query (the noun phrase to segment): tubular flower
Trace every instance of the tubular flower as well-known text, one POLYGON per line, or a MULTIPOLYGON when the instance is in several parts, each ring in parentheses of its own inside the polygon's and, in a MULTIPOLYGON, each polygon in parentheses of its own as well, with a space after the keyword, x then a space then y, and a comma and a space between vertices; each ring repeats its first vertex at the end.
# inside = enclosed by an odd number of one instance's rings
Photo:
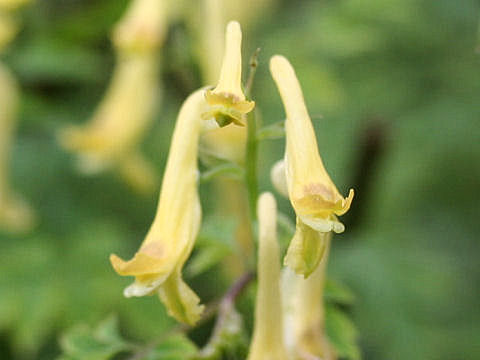
POLYGON ((161 190, 157 212, 153 223, 145 239, 140 248, 131 260, 125 261, 115 255, 111 255, 110 260, 115 271, 123 276, 135 276, 135 282, 126 288, 123 294, 127 297, 147 295, 157 293, 167 308, 170 315, 182 322, 193 324, 199 319, 204 307, 199 304, 199 298, 182 280, 181 271, 184 264, 191 252, 199 229, 201 218, 201 208, 197 188, 198 173, 197 162, 198 141, 202 123, 200 116, 205 109, 204 89, 200 89, 189 96, 181 108, 175 128, 161 190))
POLYGON ((155 103, 159 98, 158 69, 158 48, 165 38, 167 27, 167 0, 134 0, 113 33, 113 42, 116 48, 117 62, 110 85, 104 99, 88 123, 80 127, 69 127, 60 133, 60 141, 64 148, 76 153, 78 157, 78 167, 81 172, 88 174, 96 173, 109 169, 114 169, 133 187, 142 192, 148 192, 154 189, 156 181, 154 171, 150 164, 141 154, 137 147, 152 120, 155 103), (132 158, 135 158, 139 166, 133 166, 132 158))
POLYGON ((336 359, 333 349, 327 338, 325 328, 325 315, 323 295, 325 285, 327 260, 332 233, 325 233, 325 255, 322 259, 319 265, 309 278, 305 280, 302 276, 296 275, 290 268, 285 268, 282 272, 282 297, 284 308, 283 312, 285 322, 284 337, 288 351, 292 358, 297 359, 313 359, 332 360, 336 359))
POLYGON ((30 207, 17 195, 13 193, 9 184, 8 178, 10 159, 10 153, 12 145, 16 119, 16 110, 18 103, 18 90, 15 80, 8 70, 0 62, 0 228, 15 232, 24 232, 30 230, 34 224, 34 214, 30 207))
MULTIPOLYGON (((230 67, 230 71, 225 63, 222 77, 237 76, 235 90, 240 100, 245 98, 241 90, 240 79, 241 75, 241 35, 237 38, 233 37, 237 25, 228 25, 232 29, 227 29, 227 35, 225 40, 225 24, 228 17, 226 0, 204 0, 201 4, 206 25, 202 24, 198 29, 200 36, 201 47, 199 52, 204 78, 209 84, 217 82, 222 68, 222 56, 226 62, 227 56, 224 42, 230 45, 230 59, 239 60, 238 64, 230 67), (233 66, 240 66, 239 70, 233 66)), ((247 135, 247 130, 245 126, 239 126, 236 120, 225 126, 219 128, 217 122, 222 125, 232 121, 232 116, 225 116, 225 110, 220 100, 220 106, 213 102, 212 109, 204 116, 212 116, 218 120, 214 122, 215 127, 203 135, 201 141, 202 153, 211 154, 215 157, 238 163, 243 163, 245 155, 245 150, 247 135)), ((242 125, 245 123, 243 114, 236 114, 242 125)), ((226 112, 230 111, 227 104, 226 112)))
POLYGON ((241 126, 245 126, 245 115, 254 109, 255 103, 246 99, 242 89, 241 78, 242 71, 241 44, 242 35, 239 23, 235 21, 228 22, 226 33, 226 44, 224 56, 218 84, 213 90, 207 90, 205 94, 206 100, 210 107, 209 111, 203 115, 204 119, 214 118, 220 126, 228 125, 232 122, 241 126))
POLYGON ((277 212, 275 199, 271 193, 263 193, 258 199, 259 239, 258 278, 258 288, 256 300, 255 315, 255 321, 253 337, 249 352, 248 360, 287 360, 287 355, 283 341, 282 303, 280 293, 280 269, 279 250, 276 233, 276 224, 277 212))
MULTIPOLYGON (((308 276, 315 268, 320 260, 322 255, 311 261, 304 261, 308 255, 305 249, 310 247, 305 244, 305 239, 313 236, 313 230, 322 233, 333 231, 339 233, 344 232, 344 226, 336 218, 349 210, 354 194, 353 189, 351 189, 347 198, 342 197, 326 171, 319 153, 314 131, 304 100, 300 85, 292 67, 286 58, 277 55, 270 60, 270 69, 283 101, 287 117, 285 125, 286 133, 285 173, 289 197, 297 216, 297 231, 286 258, 286 264, 290 266, 298 273, 308 276)), ((324 247, 323 241, 318 241, 318 247, 324 247)), ((316 254, 322 254, 322 251, 315 251, 316 254)))
MULTIPOLYGON (((307 354, 315 356, 325 360, 333 360, 335 357, 331 346, 325 334, 325 318, 323 300, 323 295, 325 284, 325 277, 327 261, 327 256, 324 256, 319 265, 309 278, 305 279, 295 276, 295 286, 293 303, 293 324, 295 347, 297 352, 302 355, 307 354)), ((328 254, 332 232, 325 234, 325 253, 328 254)))

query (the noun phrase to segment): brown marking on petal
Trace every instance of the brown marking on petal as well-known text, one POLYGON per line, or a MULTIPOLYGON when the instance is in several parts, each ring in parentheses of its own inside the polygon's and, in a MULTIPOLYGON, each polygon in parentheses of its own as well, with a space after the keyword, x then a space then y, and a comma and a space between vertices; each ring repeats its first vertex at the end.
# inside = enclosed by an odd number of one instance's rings
POLYGON ((161 243, 157 242, 150 242, 141 247, 142 248, 138 251, 154 258, 161 258, 164 252, 164 248, 161 243))
POLYGON ((316 198, 321 198, 323 201, 328 202, 335 202, 335 193, 331 188, 324 185, 325 184, 317 183, 312 183, 305 185, 303 190, 306 197, 307 196, 312 196, 316 198))

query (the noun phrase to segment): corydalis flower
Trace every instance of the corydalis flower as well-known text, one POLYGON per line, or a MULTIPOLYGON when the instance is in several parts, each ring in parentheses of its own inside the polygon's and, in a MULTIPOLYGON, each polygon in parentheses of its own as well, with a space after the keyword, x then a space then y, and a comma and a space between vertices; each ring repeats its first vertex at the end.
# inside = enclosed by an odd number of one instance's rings
POLYGON ((168 26, 166 14, 170 12, 170 3, 166 0, 134 0, 121 20, 116 26, 113 33, 112 40, 116 48, 121 51, 126 52, 138 53, 145 52, 149 53, 156 49, 161 45, 165 38, 168 26))
POLYGON ((78 158, 78 169, 85 174, 93 174, 112 169, 117 171, 132 187, 141 192, 150 192, 155 188, 156 178, 152 165, 141 155, 138 145, 153 119, 155 104, 159 100, 158 67, 158 49, 166 36, 168 15, 167 0, 134 0, 131 4, 113 32, 113 43, 116 50, 117 62, 110 85, 103 100, 88 123, 82 126, 71 126, 61 132, 59 139, 63 147, 75 153, 78 158))
MULTIPOLYGON (((244 123, 244 114, 235 112, 235 106, 231 106, 223 100, 229 98, 246 99, 241 89, 241 34, 239 24, 232 21, 227 28, 226 35, 223 40, 225 3, 223 0, 209 0, 204 2, 205 14, 209 20, 207 28, 202 28, 204 46, 210 51, 203 51, 205 76, 208 80, 212 80, 214 71, 216 80, 221 73, 219 83, 216 89, 207 91, 206 96, 210 101, 211 109, 204 114, 204 118, 213 117, 213 128, 202 135, 201 144, 203 153, 238 163, 244 162, 247 131, 246 126, 236 126, 244 123), (223 57, 223 64, 217 64, 217 60, 223 57), (232 84, 229 88, 226 83, 229 78, 232 84), (227 98, 222 99, 223 93, 227 98)), ((243 103, 253 107, 254 103, 248 101, 243 103)))
POLYGON ((202 123, 200 115, 205 109, 204 89, 201 89, 189 96, 181 108, 175 128, 161 190, 156 217, 146 237, 139 250, 131 260, 125 261, 112 254, 110 259, 114 268, 120 275, 129 276, 135 276, 135 282, 125 289, 124 293, 126 297, 148 295, 156 292, 167 308, 170 315, 182 322, 193 324, 198 320, 204 307, 199 304, 199 297, 182 281, 181 270, 193 247, 199 229, 201 218, 201 208, 198 195, 197 186, 198 175, 197 160, 198 140, 202 123))
MULTIPOLYGON (((282 280, 290 282, 290 284, 283 284, 288 286, 288 293, 283 295, 290 303, 286 317, 289 324, 287 336, 291 339, 294 352, 298 354, 300 358, 317 358, 325 360, 332 360, 336 358, 332 347, 326 336, 325 323, 325 309, 323 297, 326 277, 327 256, 324 256, 318 266, 308 279, 306 279, 293 273, 287 267, 284 279, 282 280)), ((331 232, 325 234, 325 254, 328 254, 332 235, 331 232)))
POLYGON ((235 21, 228 22, 226 33, 226 45, 219 81, 216 87, 212 90, 207 90, 205 94, 206 100, 211 109, 202 116, 206 119, 214 118, 220 126, 223 126, 232 123, 243 126, 246 124, 245 115, 254 109, 255 103, 246 99, 242 89, 241 79, 242 71, 241 44, 242 35, 239 23, 235 21))
POLYGON ((354 193, 351 189, 347 198, 342 197, 326 171, 318 151, 317 143, 313 127, 306 107, 301 89, 293 68, 286 58, 277 55, 270 60, 270 69, 283 101, 287 117, 285 125, 286 133, 285 173, 289 197, 297 216, 297 231, 288 251, 285 262, 297 272, 307 276, 314 270, 321 258, 324 246, 321 234, 332 231, 339 233, 344 232, 344 226, 338 221, 336 216, 342 215, 349 210, 354 193), (311 246, 315 246, 315 242, 318 242, 316 251, 312 257, 311 246))
POLYGON ((276 233, 276 226, 277 212, 275 199, 271 193, 263 193, 258 199, 259 239, 258 278, 258 288, 256 300, 254 332, 252 341, 249 352, 248 360, 287 360, 287 355, 283 341, 283 333, 282 304, 280 292, 280 268, 279 251, 276 233))

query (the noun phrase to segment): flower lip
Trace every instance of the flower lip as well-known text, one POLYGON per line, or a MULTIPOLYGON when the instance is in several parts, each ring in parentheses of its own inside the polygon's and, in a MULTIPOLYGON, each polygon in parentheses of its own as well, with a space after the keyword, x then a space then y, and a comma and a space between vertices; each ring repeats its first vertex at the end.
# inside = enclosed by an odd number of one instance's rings
POLYGON ((292 200, 296 206, 303 214, 322 215, 326 215, 333 213, 340 216, 346 213, 350 208, 354 195, 354 190, 350 189, 349 194, 346 199, 336 194, 333 190, 326 187, 322 184, 312 184, 304 187, 304 196, 299 198, 295 198, 292 200))

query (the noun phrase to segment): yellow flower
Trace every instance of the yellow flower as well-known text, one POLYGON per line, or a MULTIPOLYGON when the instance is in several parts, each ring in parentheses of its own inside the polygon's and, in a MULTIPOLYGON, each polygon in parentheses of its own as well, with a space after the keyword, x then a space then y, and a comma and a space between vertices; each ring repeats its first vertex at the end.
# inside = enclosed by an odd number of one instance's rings
POLYGON ((156 180, 155 171, 148 161, 141 156, 138 146, 153 118, 155 103, 159 101, 158 66, 158 48, 164 39, 167 28, 167 4, 165 0, 134 0, 114 32, 113 39, 117 54, 117 64, 109 87, 103 100, 89 122, 82 126, 71 126, 60 133, 59 140, 63 147, 77 154, 79 170, 86 174, 92 174, 114 168, 134 189, 143 192, 154 191, 156 180))
POLYGON ((246 99, 242 89, 241 79, 242 69, 241 46, 242 33, 239 23, 235 21, 228 22, 226 33, 226 46, 219 81, 216 87, 212 90, 207 90, 205 94, 206 100, 210 106, 210 110, 203 115, 204 119, 209 119, 214 117, 218 124, 222 126, 232 123, 242 126, 246 123, 245 117, 247 113, 253 110, 255 103, 246 99))
POLYGON ((16 113, 19 97, 17 86, 15 80, 8 70, 0 62, 0 228, 13 232, 25 232, 31 229, 35 223, 34 214, 30 207, 17 195, 13 191, 10 186, 8 177, 10 161, 10 155, 15 127, 16 119, 16 113))
POLYGON ((199 304, 199 297, 182 281, 181 270, 193 247, 199 229, 201 218, 201 208, 197 188, 198 173, 197 162, 198 141, 202 124, 201 115, 205 108, 204 89, 200 89, 189 96, 181 108, 175 128, 161 190, 157 212, 153 223, 146 237, 139 250, 131 260, 125 261, 115 255, 111 255, 110 260, 116 272, 124 276, 135 276, 135 282, 124 290, 125 297, 140 296, 157 293, 167 308, 170 315, 182 322, 193 324, 199 319, 204 307, 199 304))
POLYGON ((258 287, 256 299, 255 314, 255 322, 252 342, 250 346, 248 360, 284 360, 288 359, 283 340, 282 303, 280 293, 280 269, 279 250, 276 232, 276 224, 277 212, 275 199, 271 193, 264 193, 259 197, 258 204, 259 234, 258 281, 258 287))
MULTIPOLYGON (((326 171, 319 153, 314 130, 307 110, 299 83, 292 67, 286 58, 276 55, 270 60, 270 69, 283 101, 287 117, 285 125, 286 135, 285 171, 289 197, 297 216, 297 245, 302 242, 305 232, 312 236, 314 235, 304 225, 318 232, 324 233, 332 231, 339 233, 344 232, 344 226, 338 220, 336 216, 344 215, 349 209, 354 195, 353 188, 346 199, 339 192, 326 171)), ((307 255, 303 249, 300 253, 304 261, 290 253, 294 250, 291 245, 285 262, 297 272, 307 276, 314 270, 321 258, 321 255, 312 261, 305 261, 307 255), (292 260, 296 259, 294 267, 292 260)), ((318 247, 323 246, 320 240, 318 247)), ((317 255, 322 251, 315 251, 317 255)), ((303 248, 307 248, 304 243, 303 248)))
POLYGON ((332 347, 327 338, 325 328, 325 312, 323 295, 324 291, 326 276, 327 255, 329 250, 332 233, 321 233, 324 238, 326 256, 323 257, 319 265, 307 280, 302 277, 293 273, 290 269, 286 268, 282 277, 282 293, 285 306, 284 309, 286 328, 285 337, 289 340, 288 349, 292 354, 296 354, 295 358, 333 360, 336 358, 332 347))
POLYGON ((110 86, 104 99, 90 121, 82 127, 69 127, 60 134, 60 141, 64 147, 79 154, 80 168, 84 173, 94 173, 114 166, 121 162, 126 155, 132 151, 140 140, 150 122, 154 103, 157 94, 156 79, 156 57, 142 57, 120 59, 115 70, 110 86))
POLYGON ((134 53, 149 52, 158 48, 163 42, 166 36, 168 26, 167 22, 168 18, 167 14, 170 10, 168 0, 133 0, 119 23, 115 27, 112 40, 116 48, 121 51, 134 53))

